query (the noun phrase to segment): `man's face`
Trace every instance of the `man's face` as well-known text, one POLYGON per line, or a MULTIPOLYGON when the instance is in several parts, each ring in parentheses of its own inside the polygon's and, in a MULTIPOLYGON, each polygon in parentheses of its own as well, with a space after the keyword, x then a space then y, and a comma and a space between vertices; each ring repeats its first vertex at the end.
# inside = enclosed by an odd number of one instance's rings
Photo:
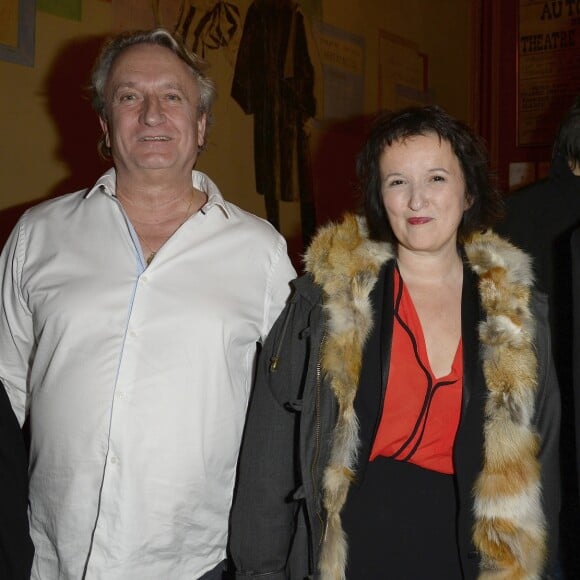
POLYGON ((100 122, 118 172, 136 173, 167 172, 173 177, 188 173, 192 170, 198 155, 198 148, 203 145, 206 122, 206 116, 198 114, 199 90, 195 78, 185 63, 165 47, 149 44, 139 44, 125 50, 114 62, 105 86, 106 119, 101 118, 100 122))

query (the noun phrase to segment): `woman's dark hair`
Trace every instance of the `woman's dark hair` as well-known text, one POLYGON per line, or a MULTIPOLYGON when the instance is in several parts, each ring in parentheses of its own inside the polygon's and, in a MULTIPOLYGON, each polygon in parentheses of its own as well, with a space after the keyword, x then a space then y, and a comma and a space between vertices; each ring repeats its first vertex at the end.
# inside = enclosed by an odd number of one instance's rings
POLYGON ((575 98, 575 101, 564 117, 559 128, 558 133, 553 148, 553 158, 560 157, 573 166, 580 166, 580 95, 575 98))
POLYGON ((441 140, 449 143, 461 166, 466 190, 466 196, 472 205, 465 211, 458 233, 458 240, 463 243, 473 232, 485 230, 501 218, 503 213, 503 199, 493 183, 489 172, 487 152, 481 140, 462 122, 454 118, 437 106, 407 108, 399 111, 381 114, 374 122, 367 138, 357 158, 357 174, 359 187, 363 197, 364 210, 371 240, 395 242, 395 239, 384 206, 382 194, 382 182, 380 170, 380 158, 385 148, 395 143, 417 136, 436 134, 441 140))

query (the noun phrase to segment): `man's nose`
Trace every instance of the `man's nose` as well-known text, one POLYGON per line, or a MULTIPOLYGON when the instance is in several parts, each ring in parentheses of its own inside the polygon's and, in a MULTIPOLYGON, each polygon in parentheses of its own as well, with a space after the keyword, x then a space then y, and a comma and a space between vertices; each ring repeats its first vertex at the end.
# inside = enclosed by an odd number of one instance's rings
POLYGON ((142 119, 145 124, 150 125, 156 125, 163 121, 164 115, 161 103, 158 97, 154 96, 147 96, 144 100, 142 114, 142 119))

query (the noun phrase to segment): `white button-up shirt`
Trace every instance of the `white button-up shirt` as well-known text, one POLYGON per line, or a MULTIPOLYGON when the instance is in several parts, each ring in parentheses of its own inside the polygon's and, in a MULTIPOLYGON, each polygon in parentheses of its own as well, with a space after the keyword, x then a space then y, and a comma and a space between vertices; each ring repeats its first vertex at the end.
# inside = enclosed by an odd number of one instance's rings
POLYGON ((147 268, 135 233, 115 195, 115 172, 111 169, 90 189, 45 202, 24 214, 1 254, 0 374, 20 422, 29 414, 31 431, 30 493, 31 534, 36 548, 32 577, 38 579, 168 580, 197 578, 224 559, 236 464, 250 388, 257 342, 264 338, 285 303, 295 273, 288 258, 284 239, 266 222, 225 201, 213 183, 202 173, 193 172, 193 185, 209 194, 207 204, 178 229, 147 268))

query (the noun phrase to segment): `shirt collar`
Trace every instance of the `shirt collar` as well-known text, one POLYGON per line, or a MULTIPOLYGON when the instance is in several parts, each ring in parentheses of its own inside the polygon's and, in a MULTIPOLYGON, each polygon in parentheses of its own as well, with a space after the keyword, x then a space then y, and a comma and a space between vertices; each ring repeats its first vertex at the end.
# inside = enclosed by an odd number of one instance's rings
POLYGON ((113 167, 107 171, 98 179, 93 187, 87 190, 85 194, 85 198, 88 198, 94 195, 95 191, 100 191, 112 197, 115 195, 116 172, 113 167))
MULTIPOLYGON (((192 173, 192 183, 194 187, 206 193, 208 199, 206 203, 200 210, 204 215, 211 211, 216 206, 220 208, 226 218, 230 218, 230 212, 228 207, 216 184, 204 173, 194 170, 192 173)), ((98 179, 93 187, 87 190, 84 198, 90 198, 97 190, 111 197, 115 197, 116 181, 116 173, 114 168, 111 168, 98 179)))

